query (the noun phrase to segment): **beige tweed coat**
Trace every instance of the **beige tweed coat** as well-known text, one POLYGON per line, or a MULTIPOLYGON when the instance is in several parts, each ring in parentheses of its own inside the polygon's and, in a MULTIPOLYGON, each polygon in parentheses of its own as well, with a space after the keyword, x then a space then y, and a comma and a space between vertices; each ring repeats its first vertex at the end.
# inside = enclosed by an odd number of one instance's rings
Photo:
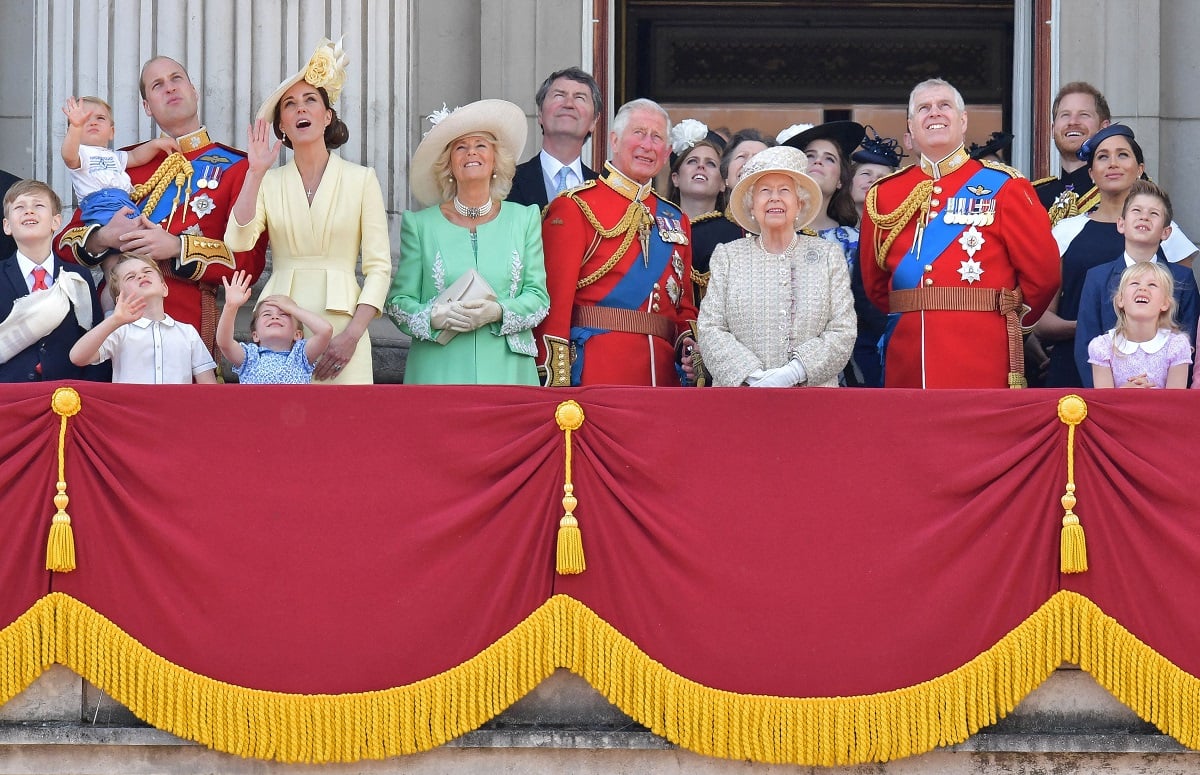
POLYGON ((698 317, 699 347, 716 386, 740 386, 752 372, 780 367, 796 356, 806 370, 808 386, 837 386, 839 374, 849 361, 858 330, 845 255, 837 245, 819 238, 801 235, 795 248, 782 256, 771 255, 761 248, 757 237, 751 236, 717 246, 710 259, 711 278, 698 317))

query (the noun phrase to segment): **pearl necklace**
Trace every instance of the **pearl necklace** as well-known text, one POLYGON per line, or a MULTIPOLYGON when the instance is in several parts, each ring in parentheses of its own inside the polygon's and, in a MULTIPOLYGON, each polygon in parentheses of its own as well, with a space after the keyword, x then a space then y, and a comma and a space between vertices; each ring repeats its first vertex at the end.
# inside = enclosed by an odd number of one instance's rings
POLYGON ((455 196, 453 199, 453 206, 460 216, 474 220, 486 216, 491 212, 494 202, 490 199, 483 205, 479 207, 469 207, 465 205, 455 196))
POLYGON ((797 245, 800 235, 796 233, 789 244, 782 253, 772 253, 766 248, 765 243, 761 235, 759 237, 759 244, 761 249, 770 256, 777 257, 784 257, 791 253, 797 245))

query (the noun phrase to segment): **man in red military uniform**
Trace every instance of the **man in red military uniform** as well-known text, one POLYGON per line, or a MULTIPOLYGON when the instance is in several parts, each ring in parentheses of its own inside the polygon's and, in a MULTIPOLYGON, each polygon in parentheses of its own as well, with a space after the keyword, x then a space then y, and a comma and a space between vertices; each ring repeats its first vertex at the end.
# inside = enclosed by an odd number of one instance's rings
POLYGON ((248 169, 244 153, 211 140, 198 118, 198 94, 182 64, 165 56, 148 61, 142 69, 140 89, 145 110, 165 133, 177 138, 182 154, 161 155, 148 164, 127 169, 133 185, 151 182, 149 193, 139 201, 144 215, 131 220, 121 211, 106 225, 83 225, 79 210, 54 242, 59 257, 88 266, 99 266, 113 251, 140 253, 161 262, 169 289, 164 308, 171 317, 195 326, 208 348, 213 351, 217 311, 215 301, 215 289, 238 268, 257 278, 265 267, 266 235, 252 251, 234 254, 223 244, 225 226, 248 169))
POLYGON ((691 376, 692 329, 696 316, 691 284, 690 226, 679 208, 658 197, 651 188, 652 180, 668 159, 669 116, 658 104, 641 98, 623 106, 616 115, 610 137, 612 157, 600 179, 563 193, 550 203, 542 225, 550 313, 536 331, 540 361, 550 386, 595 384, 682 385, 691 376))
POLYGON ((868 193, 860 240, 860 266, 867 297, 890 317, 884 339, 884 379, 886 387, 1024 387, 1022 325, 1029 326, 1043 313, 1060 286, 1059 257, 1046 214, 1028 181, 1013 169, 999 163, 973 160, 963 148, 967 119, 961 94, 944 80, 932 79, 916 86, 910 97, 908 125, 920 162, 877 182, 868 193))

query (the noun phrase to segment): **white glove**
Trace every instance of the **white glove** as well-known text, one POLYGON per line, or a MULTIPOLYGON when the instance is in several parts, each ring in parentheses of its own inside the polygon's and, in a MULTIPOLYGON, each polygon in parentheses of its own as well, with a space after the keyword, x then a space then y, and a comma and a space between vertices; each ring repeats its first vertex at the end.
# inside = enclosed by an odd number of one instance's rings
POLYGON ((761 372, 760 376, 751 375, 747 381, 748 385, 755 387, 791 387, 804 382, 806 378, 805 370, 799 360, 794 358, 783 366, 761 372))
POLYGON ((459 305, 459 309, 466 315, 469 321, 468 330, 475 330, 483 326, 500 320, 503 312, 502 308, 495 300, 481 299, 463 302, 459 305))
POLYGON ((433 305, 430 315, 431 327, 436 330, 449 330, 462 332, 471 330, 471 319, 458 303, 442 303, 433 305))

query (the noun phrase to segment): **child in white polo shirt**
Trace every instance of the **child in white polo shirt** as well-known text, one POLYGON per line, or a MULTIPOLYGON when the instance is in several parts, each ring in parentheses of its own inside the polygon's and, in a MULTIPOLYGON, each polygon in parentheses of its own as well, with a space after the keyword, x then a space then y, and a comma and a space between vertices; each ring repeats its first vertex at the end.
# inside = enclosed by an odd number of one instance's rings
POLYGON ((164 310, 163 302, 169 291, 157 262, 139 255, 122 254, 111 268, 108 279, 109 289, 116 301, 114 312, 79 339, 70 352, 71 361, 80 366, 113 360, 113 383, 171 384, 216 383, 215 362, 193 326, 173 320, 164 310))

